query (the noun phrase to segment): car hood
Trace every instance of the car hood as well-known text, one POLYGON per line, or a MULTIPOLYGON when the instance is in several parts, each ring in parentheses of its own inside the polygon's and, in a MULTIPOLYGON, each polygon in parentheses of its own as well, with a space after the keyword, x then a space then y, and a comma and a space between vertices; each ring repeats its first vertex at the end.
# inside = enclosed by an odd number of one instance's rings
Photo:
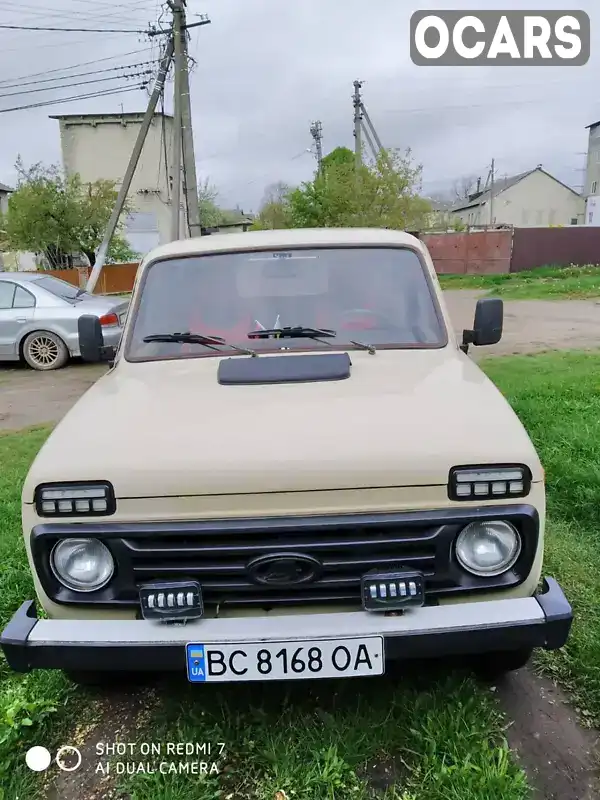
POLYGON ((24 489, 24 500, 31 502, 36 484, 48 481, 110 480, 119 498, 307 491, 356 488, 445 485, 452 466, 510 463, 526 463, 532 471, 534 480, 543 480, 541 465, 523 426, 498 390, 468 357, 451 347, 438 350, 352 352, 352 377, 338 382, 223 387, 216 381, 219 357, 120 364, 91 387, 59 424, 35 460, 24 489))

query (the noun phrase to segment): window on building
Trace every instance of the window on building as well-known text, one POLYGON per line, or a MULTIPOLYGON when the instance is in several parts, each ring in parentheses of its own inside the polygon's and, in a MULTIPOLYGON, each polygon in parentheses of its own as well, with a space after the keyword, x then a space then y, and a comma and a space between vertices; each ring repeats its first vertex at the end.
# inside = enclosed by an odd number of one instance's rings
POLYGON ((593 181, 591 185, 591 194, 595 194, 597 190, 597 181, 593 181))

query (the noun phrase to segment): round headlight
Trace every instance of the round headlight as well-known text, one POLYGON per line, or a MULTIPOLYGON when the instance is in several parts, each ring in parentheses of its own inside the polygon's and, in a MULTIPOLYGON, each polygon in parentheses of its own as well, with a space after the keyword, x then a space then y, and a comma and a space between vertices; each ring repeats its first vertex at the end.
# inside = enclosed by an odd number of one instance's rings
POLYGON ((114 575, 114 561, 110 551, 102 542, 94 539, 67 539, 59 541, 54 547, 50 559, 52 569, 57 579, 65 586, 70 589, 81 592, 89 592, 98 590, 106 585, 114 575))
POLYGON ((504 521, 479 521, 468 524, 460 533, 457 538, 455 548, 457 559, 463 568, 476 576, 485 577, 491 577, 499 575, 508 570, 515 564, 521 551, 521 538, 514 526, 504 521))

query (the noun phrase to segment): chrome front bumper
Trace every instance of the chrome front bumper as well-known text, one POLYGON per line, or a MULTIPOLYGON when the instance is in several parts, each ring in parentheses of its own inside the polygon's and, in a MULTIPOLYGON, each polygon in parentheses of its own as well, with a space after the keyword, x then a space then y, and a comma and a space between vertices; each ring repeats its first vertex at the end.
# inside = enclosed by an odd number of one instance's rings
POLYGON ((537 647, 556 650, 566 644, 572 621, 572 609, 558 583, 552 578, 545 578, 543 592, 532 597, 427 607, 407 610, 399 617, 361 611, 357 612, 212 619, 201 619, 180 626, 142 620, 38 620, 34 600, 23 603, 0 636, 0 645, 11 668, 22 673, 38 668, 104 671, 130 670, 139 671, 186 671, 185 645, 191 641, 212 644, 314 640, 320 638, 350 638, 380 635, 384 637, 386 659, 410 659, 537 647))

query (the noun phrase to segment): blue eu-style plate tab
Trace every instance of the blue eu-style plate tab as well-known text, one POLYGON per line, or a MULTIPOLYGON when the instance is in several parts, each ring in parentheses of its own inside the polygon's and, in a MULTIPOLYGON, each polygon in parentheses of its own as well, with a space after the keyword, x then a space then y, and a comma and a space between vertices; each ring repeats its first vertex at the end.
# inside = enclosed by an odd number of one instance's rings
POLYGON ((192 643, 186 645, 186 657, 188 677, 190 682, 206 682, 206 677, 205 648, 203 644, 192 643))

